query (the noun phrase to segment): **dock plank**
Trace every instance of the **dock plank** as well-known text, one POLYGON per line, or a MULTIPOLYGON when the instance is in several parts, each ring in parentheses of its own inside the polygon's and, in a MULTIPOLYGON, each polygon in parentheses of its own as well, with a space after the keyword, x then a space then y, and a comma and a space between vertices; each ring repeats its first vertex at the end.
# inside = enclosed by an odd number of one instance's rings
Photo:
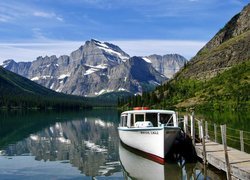
MULTIPOLYGON (((250 154, 246 153, 230 147, 228 147, 228 152, 229 160, 231 168, 231 175, 239 179, 250 179, 250 154)), ((224 149, 223 145, 210 141, 206 141, 205 146, 206 144, 206 148, 207 162, 218 169, 225 171, 226 170, 225 161, 225 156, 224 149)), ((201 143, 197 143, 195 146, 196 151, 198 157, 203 158, 203 148, 201 143)))

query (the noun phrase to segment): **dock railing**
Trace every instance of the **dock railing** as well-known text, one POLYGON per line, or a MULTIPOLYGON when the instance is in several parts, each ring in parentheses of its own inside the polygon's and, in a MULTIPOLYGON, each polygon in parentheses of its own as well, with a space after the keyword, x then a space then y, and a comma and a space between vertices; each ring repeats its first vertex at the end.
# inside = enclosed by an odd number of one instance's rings
POLYGON ((231 179, 231 175, 230 164, 228 154, 228 148, 232 148, 237 149, 243 152, 250 153, 250 132, 233 128, 232 127, 228 127, 224 124, 225 125, 219 125, 215 123, 207 121, 194 117, 194 113, 193 113, 189 115, 184 115, 184 117, 182 121, 181 121, 184 132, 192 138, 192 141, 195 148, 197 142, 200 146, 201 143, 202 145, 202 159, 204 164, 207 164, 207 158, 206 143, 211 143, 222 144, 224 149, 225 161, 225 171, 227 174, 227 179, 231 179))
MULTIPOLYGON (((196 118, 192 114, 190 115, 184 115, 184 119, 183 117, 179 122, 183 128, 184 132, 191 137, 193 141, 193 146, 197 142, 201 142, 204 135, 205 140, 209 140, 218 143, 223 144, 222 140, 221 129, 221 124, 218 124, 200 119, 196 118), (204 124, 202 127, 202 122, 204 122, 204 124)), ((225 125, 227 134, 226 132, 227 145, 234 148, 247 153, 250 153, 250 132, 242 130, 229 127, 225 125)))

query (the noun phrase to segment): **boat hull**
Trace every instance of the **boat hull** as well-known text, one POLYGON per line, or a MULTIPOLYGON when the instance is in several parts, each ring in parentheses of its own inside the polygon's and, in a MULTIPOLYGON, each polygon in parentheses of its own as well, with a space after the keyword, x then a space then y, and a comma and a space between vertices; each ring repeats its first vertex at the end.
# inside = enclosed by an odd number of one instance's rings
POLYGON ((120 140, 125 144, 131 147, 147 153, 154 156, 157 158, 164 159, 166 154, 168 153, 174 141, 177 136, 180 129, 179 127, 163 127, 141 128, 133 128, 119 127, 118 129, 120 140))

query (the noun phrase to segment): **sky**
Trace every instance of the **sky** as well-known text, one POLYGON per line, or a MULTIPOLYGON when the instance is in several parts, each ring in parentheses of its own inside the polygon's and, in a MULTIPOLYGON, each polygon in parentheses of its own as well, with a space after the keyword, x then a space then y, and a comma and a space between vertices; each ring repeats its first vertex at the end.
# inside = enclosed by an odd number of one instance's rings
POLYGON ((119 46, 130 55, 144 56, 154 54, 162 55, 172 53, 178 53, 189 59, 195 55, 234 15, 241 11, 243 7, 249 3, 249 0, 0 0, 0 64, 7 59, 13 59, 17 61, 30 61, 35 60, 37 56, 54 55, 68 55, 85 43, 85 41, 92 39, 114 43, 119 46))

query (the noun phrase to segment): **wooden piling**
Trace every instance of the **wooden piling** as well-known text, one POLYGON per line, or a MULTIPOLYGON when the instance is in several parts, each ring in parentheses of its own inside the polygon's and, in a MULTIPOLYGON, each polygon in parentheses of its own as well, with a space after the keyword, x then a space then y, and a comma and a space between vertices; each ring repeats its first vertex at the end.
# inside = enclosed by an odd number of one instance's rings
POLYGON ((191 125, 191 132, 192 142, 194 146, 195 144, 195 124, 194 117, 194 113, 192 113, 191 117, 190 115, 191 125))
POLYGON ((188 133, 188 116, 186 115, 184 115, 184 125, 183 129, 184 127, 184 131, 187 135, 188 133))
POLYGON ((241 129, 240 134, 240 141, 241 151, 245 152, 244 151, 244 142, 243 131, 241 129))
POLYGON ((217 143, 218 142, 217 139, 217 126, 214 122, 214 134, 215 142, 217 143))
POLYGON ((226 125, 221 125, 221 130, 222 142, 224 147, 225 159, 225 164, 226 168, 225 166, 227 177, 228 180, 231 180, 231 173, 229 160, 228 156, 227 147, 226 132, 226 125))
POLYGON ((201 121, 198 120, 198 135, 200 141, 202 139, 201 130, 201 121))
POLYGON ((204 120, 202 120, 201 123, 201 133, 202 139, 203 153, 203 163, 206 164, 207 164, 206 149, 205 143, 204 130, 204 120))
POLYGON ((209 136, 208 135, 208 124, 206 120, 205 122, 205 138, 207 141, 209 136))

